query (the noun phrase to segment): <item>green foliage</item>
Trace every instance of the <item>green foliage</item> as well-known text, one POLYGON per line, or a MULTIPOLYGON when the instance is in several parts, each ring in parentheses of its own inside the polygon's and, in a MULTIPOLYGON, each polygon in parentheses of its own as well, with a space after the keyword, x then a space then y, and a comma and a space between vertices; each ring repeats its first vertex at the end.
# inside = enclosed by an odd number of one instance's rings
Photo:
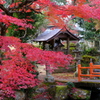
MULTIPOLYGON (((67 85, 54 85, 52 86, 48 88, 50 89, 47 90, 49 94, 52 98, 52 99, 57 100, 64 100, 69 97, 68 96, 69 91, 67 87, 67 85)), ((51 100, 51 99, 50 98, 50 100, 51 100)))
MULTIPOLYGON (((88 55, 83 55, 82 58, 81 62, 82 60, 82 63, 81 63, 83 67, 89 67, 90 61, 91 58, 93 63, 94 63, 98 60, 97 57, 92 56, 88 55)), ((88 69, 82 69, 82 73, 85 74, 87 74, 88 69)))
POLYGON ((56 82, 43 82, 44 85, 49 86, 56 85, 56 82))
POLYGON ((70 43, 70 54, 74 55, 73 50, 75 50, 75 45, 77 44, 73 43, 70 43))
POLYGON ((84 39, 86 40, 95 41, 99 41, 100 37, 100 30, 96 30, 95 25, 95 24, 92 20, 91 22, 83 21, 83 25, 82 23, 81 26, 85 31, 81 32, 80 33, 84 35, 84 39))
POLYGON ((37 86, 33 88, 30 88, 24 90, 24 91, 26 95, 27 100, 30 98, 31 98, 36 94, 32 94, 35 93, 35 92, 37 88, 37 86))
POLYGON ((90 48, 85 50, 84 49, 83 54, 90 55, 94 56, 99 54, 96 48, 90 48))
POLYGON ((30 39, 34 38, 35 34, 41 25, 44 24, 44 20, 45 16, 40 14, 36 14, 33 12, 29 12, 25 13, 14 13, 13 16, 21 19, 23 18, 27 18, 27 16, 30 16, 31 19, 34 19, 34 21, 27 22, 30 23, 35 27, 32 29, 29 28, 25 30, 19 28, 22 28, 17 26, 17 25, 12 24, 8 29, 7 36, 14 36, 19 38, 23 41, 21 42, 25 42, 30 39))
POLYGON ((84 35, 84 39, 90 41, 99 41, 100 37, 100 30, 96 30, 95 25, 96 25, 93 20, 90 20, 90 22, 83 20, 85 19, 79 18, 75 18, 73 19, 74 23, 77 23, 80 27, 84 29, 84 31, 80 31, 80 34, 84 35))
POLYGON ((74 83, 72 82, 67 82, 67 85, 69 89, 71 89, 75 87, 74 83))
POLYGON ((93 56, 87 55, 83 55, 82 57, 82 65, 85 66, 83 64, 89 64, 90 62, 90 60, 91 58, 94 64, 97 60, 97 58, 93 56))
POLYGON ((75 24, 76 22, 81 28, 84 22, 84 19, 77 17, 72 20, 75 24))
MULTIPOLYGON (((70 43, 69 45, 70 49, 69 47, 70 51, 70 54, 74 55, 73 50, 75 49, 75 45, 77 44, 73 43, 70 43)), ((66 43, 62 45, 64 45, 63 49, 64 48, 65 50, 67 48, 67 44, 66 43)))
POLYGON ((38 48, 43 49, 43 45, 36 42, 33 42, 33 45, 38 48))

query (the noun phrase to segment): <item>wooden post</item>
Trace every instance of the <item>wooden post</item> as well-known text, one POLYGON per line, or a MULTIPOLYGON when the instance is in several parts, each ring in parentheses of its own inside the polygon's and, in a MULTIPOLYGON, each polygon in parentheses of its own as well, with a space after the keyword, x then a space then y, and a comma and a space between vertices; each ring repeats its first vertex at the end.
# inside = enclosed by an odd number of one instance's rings
POLYGON ((93 63, 91 58, 90 60, 90 78, 92 78, 92 76, 91 76, 93 73, 93 63))
POLYGON ((45 42, 43 42, 43 50, 45 50, 45 42))
POLYGON ((67 42, 67 54, 69 54, 70 53, 69 48, 69 41, 70 39, 68 35, 67 42))
POLYGON ((80 59, 78 62, 78 81, 81 81, 82 79, 80 75, 81 75, 81 68, 80 59))
POLYGON ((51 42, 50 40, 51 50, 54 50, 54 38, 51 42))

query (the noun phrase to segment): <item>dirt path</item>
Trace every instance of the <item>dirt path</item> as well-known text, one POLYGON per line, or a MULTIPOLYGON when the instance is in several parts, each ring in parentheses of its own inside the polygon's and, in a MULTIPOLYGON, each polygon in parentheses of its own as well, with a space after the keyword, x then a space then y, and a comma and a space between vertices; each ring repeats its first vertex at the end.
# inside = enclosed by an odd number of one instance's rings
MULTIPOLYGON (((67 73, 58 73, 52 74, 52 75, 56 81, 65 81, 65 82, 69 81, 74 82, 78 80, 78 78, 76 77, 74 77, 74 73, 70 73, 66 72, 67 73)), ((38 75, 39 80, 44 80, 44 79, 46 76, 45 66, 43 65, 44 66, 38 65, 38 69, 37 69, 39 73, 39 77, 38 75)))

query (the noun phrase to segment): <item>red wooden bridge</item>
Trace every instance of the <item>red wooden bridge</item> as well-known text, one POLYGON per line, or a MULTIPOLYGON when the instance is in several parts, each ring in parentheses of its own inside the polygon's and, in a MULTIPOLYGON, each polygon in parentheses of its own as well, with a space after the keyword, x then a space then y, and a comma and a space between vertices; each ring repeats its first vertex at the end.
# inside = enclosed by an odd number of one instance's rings
POLYGON ((90 100, 100 100, 100 79, 96 77, 100 77, 100 72, 97 70, 100 69, 100 65, 95 65, 91 62, 90 61, 89 67, 82 67, 82 66, 79 62, 78 67, 78 82, 74 82, 75 86, 79 88, 84 88, 82 89, 90 90, 91 91, 91 95, 90 100), (89 71, 89 73, 87 74, 82 74, 82 69, 88 69, 89 71), (96 69, 97 72, 93 71, 96 69), (84 77, 86 78, 83 78, 84 77))
MULTIPOLYGON (((91 61, 88 67, 83 67, 79 62, 78 67, 78 80, 75 81, 75 80, 72 81, 77 89, 78 88, 89 90, 91 91, 91 95, 90 100, 100 100, 100 79, 97 77, 100 77, 100 72, 94 72, 96 71, 93 70, 97 69, 97 71, 98 71, 99 68, 100 70, 100 65, 94 65, 91 61), (83 68, 84 69, 87 69, 89 72, 85 74, 82 73, 83 68)), ((69 80, 64 79, 66 80, 61 80, 60 78, 60 83, 61 81, 64 82, 68 82, 69 80)))
POLYGON ((100 77, 100 72, 94 72, 95 69, 100 69, 100 65, 94 65, 91 61, 89 65, 91 66, 87 67, 82 67, 80 63, 78 65, 78 79, 79 83, 81 81, 86 81, 95 82, 99 82, 100 84, 100 80, 94 80, 94 77, 100 77), (89 69, 89 73, 87 74, 82 74, 82 69, 89 69), (88 80, 85 80, 81 78, 84 77, 88 77, 88 80), (92 81, 92 79, 93 79, 93 80, 92 81))
POLYGON ((96 69, 98 71, 97 69, 100 69, 100 65, 94 65, 91 61, 88 67, 82 67, 82 66, 79 62, 78 67, 78 82, 74 82, 76 86, 77 87, 91 90, 95 91, 93 90, 98 90, 100 93, 100 79, 97 77, 100 77, 100 72, 95 72, 94 70, 96 69), (89 73, 87 74, 82 74, 82 69, 88 69, 89 71, 89 73))

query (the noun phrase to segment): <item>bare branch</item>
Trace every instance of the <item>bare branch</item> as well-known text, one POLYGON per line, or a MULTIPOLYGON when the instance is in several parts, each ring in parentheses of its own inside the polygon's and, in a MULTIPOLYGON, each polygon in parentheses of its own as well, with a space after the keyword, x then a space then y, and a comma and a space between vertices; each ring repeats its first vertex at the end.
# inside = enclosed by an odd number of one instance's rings
MULTIPOLYGON (((17 6, 11 7, 13 8, 8 7, 10 8, 6 8, 1 4, 0 3, 0 7, 4 12, 1 13, 4 14, 10 15, 15 12, 19 13, 23 11, 24 10, 20 11, 17 10, 16 12, 15 9, 24 8, 28 7, 29 6, 34 2, 38 0, 25 0, 27 1, 23 2, 17 6)), ((38 12, 37 12, 34 10, 36 13, 40 13, 38 12)), ((14 2, 14 0, 11 1, 14 2)), ((32 8, 31 10, 33 10, 32 8)))
POLYGON ((18 38, 25 38, 26 34, 27 34, 27 30, 25 30, 25 34, 21 37, 18 38))
POLYGON ((36 13, 44 14, 39 11, 36 11, 40 9, 36 9, 36 10, 30 7, 28 7, 28 8, 36 13))
POLYGON ((10 8, 8 9, 11 10, 18 9, 23 7, 26 6, 26 5, 34 2, 38 0, 27 0, 21 3, 17 6, 10 8))
POLYGON ((0 3, 0 8, 8 15, 10 15, 9 10, 6 8, 1 4, 0 3))

